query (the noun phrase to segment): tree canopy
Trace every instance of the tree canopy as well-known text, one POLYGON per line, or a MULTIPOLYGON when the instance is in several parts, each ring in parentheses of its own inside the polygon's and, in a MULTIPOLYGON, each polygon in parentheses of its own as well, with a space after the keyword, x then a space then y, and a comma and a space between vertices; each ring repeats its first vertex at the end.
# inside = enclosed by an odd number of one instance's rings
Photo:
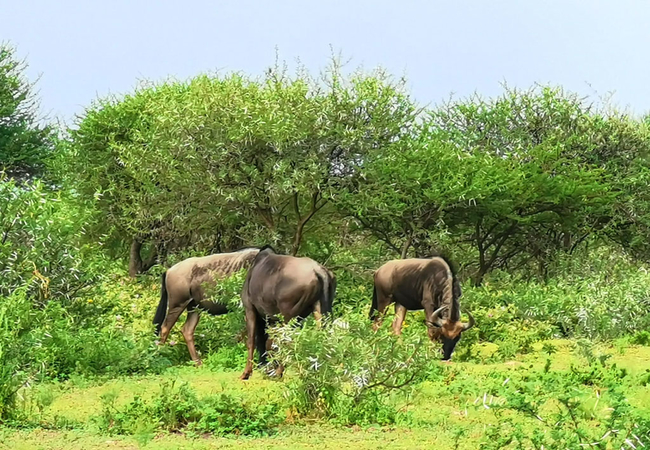
POLYGON ((22 178, 41 173, 45 159, 52 151, 51 128, 40 124, 37 115, 37 102, 33 90, 33 84, 23 75, 27 65, 17 58, 15 49, 7 44, 0 44, 0 170, 4 170, 15 177, 22 178))
POLYGON ((412 134, 370 154, 360 167, 354 186, 341 196, 341 206, 400 256, 407 257, 412 246, 416 255, 426 255, 434 247, 446 246, 463 255, 466 265, 473 267, 473 278, 478 285, 488 271, 498 268, 519 268, 535 263, 541 273, 557 251, 570 251, 590 236, 611 233, 621 219, 621 211, 634 197, 636 206, 639 199, 629 187, 629 174, 643 174, 646 166, 639 164, 648 153, 647 130, 644 125, 625 117, 598 113, 574 95, 546 87, 526 91, 508 91, 501 97, 487 101, 476 97, 446 104, 430 111, 412 134))
POLYGON ((528 90, 505 90, 501 96, 488 100, 475 96, 421 109, 406 93, 403 80, 393 80, 381 71, 344 74, 335 63, 317 79, 300 70, 294 77, 276 66, 259 79, 236 74, 222 76, 200 75, 186 82, 173 81, 141 85, 132 95, 97 100, 78 120, 54 165, 82 199, 93 199, 98 212, 98 233, 109 235, 120 248, 131 245, 131 274, 142 273, 170 250, 194 247, 209 251, 227 251, 246 245, 270 243, 289 253, 297 255, 307 234, 316 233, 329 243, 351 219, 357 231, 386 245, 397 257, 424 256, 441 249, 454 254, 477 285, 493 269, 507 268, 545 276, 549 264, 562 252, 571 252, 585 242, 603 239, 620 244, 640 258, 644 254, 650 210, 642 188, 648 177, 648 123, 593 104, 558 88, 538 86, 528 90), (140 251, 148 246, 148 259, 140 251))
POLYGON ((199 76, 187 83, 175 82, 143 87, 125 98, 100 101, 89 109, 72 132, 61 171, 74 176, 69 181, 86 196, 95 196, 107 231, 136 243, 147 241, 160 245, 207 241, 217 250, 231 249, 242 244, 263 241, 278 244, 295 255, 299 250, 306 225, 324 208, 335 211, 330 205, 334 192, 346 181, 355 162, 372 149, 380 148, 397 139, 413 124, 417 110, 398 85, 381 73, 353 76, 344 81, 336 71, 317 81, 303 74, 292 78, 281 71, 271 71, 263 80, 252 80, 237 74, 224 77, 199 76))

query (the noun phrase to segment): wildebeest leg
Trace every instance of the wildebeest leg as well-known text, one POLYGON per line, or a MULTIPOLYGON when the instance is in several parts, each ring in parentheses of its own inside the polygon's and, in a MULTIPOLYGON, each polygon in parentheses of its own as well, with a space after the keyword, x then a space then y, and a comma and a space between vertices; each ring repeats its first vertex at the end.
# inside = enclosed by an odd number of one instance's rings
MULTIPOLYGON (((281 378, 284 370, 284 366, 280 363, 276 361, 275 364, 276 367, 271 372, 267 371, 267 374, 272 375, 274 375, 281 378)), ((268 337, 266 341, 266 345, 265 346, 267 354, 268 355, 270 355, 272 350, 274 346, 274 342, 272 338, 268 337)))
POLYGON ((316 321, 318 327, 320 328, 321 326, 322 315, 321 310, 321 305, 320 301, 317 301, 314 305, 313 314, 316 321))
POLYGON ((403 306, 395 302, 395 315, 392 326, 393 332, 397 335, 401 335, 402 326, 407 312, 407 309, 403 306))
POLYGON ((267 365, 267 360, 269 345, 272 345, 272 341, 269 337, 267 331, 268 321, 267 323, 267 318, 259 314, 256 314, 256 325, 255 346, 258 353, 258 359, 260 367, 267 365))
POLYGON ((166 317, 161 328, 160 345, 164 344, 166 341, 172 328, 182 313, 187 307, 192 300, 188 299, 182 302, 178 302, 171 298, 169 300, 169 309, 166 317))
POLYGON ((377 293, 377 313, 373 321, 373 331, 377 331, 381 327, 387 307, 389 306, 392 301, 392 297, 385 295, 379 291, 377 293))
POLYGON ((256 318, 256 312, 251 308, 246 310, 245 316, 247 332, 247 344, 248 356, 246 366, 244 371, 240 378, 242 380, 247 380, 252 373, 253 369, 253 362, 255 346, 256 318))
POLYGON ((200 313, 195 310, 193 311, 188 311, 188 315, 185 323, 182 329, 182 333, 186 342, 190 355, 192 359, 196 364, 198 366, 202 365, 202 362, 195 348, 194 341, 194 333, 197 326, 200 318, 200 313))

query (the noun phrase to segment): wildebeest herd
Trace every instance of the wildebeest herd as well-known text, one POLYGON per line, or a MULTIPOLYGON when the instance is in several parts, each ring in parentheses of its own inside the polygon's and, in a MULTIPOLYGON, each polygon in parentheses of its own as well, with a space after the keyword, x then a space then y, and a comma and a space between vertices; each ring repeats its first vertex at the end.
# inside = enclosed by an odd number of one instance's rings
MULTIPOLYGON (((153 322, 160 337, 160 345, 165 343, 172 328, 184 310, 189 310, 182 332, 192 359, 198 366, 202 363, 194 346, 194 333, 202 310, 215 316, 229 312, 227 306, 205 298, 204 288, 243 269, 248 269, 241 296, 244 309, 247 334, 247 363, 241 379, 248 379, 252 373, 254 352, 257 348, 260 366, 267 364, 267 352, 273 346, 266 329, 279 319, 287 322, 295 318, 300 322, 313 313, 319 324, 322 315, 330 315, 336 288, 336 278, 332 272, 312 259, 277 254, 270 246, 246 248, 235 252, 186 259, 173 266, 162 275, 161 298, 153 322)), ((468 323, 460 322, 460 284, 449 261, 440 255, 429 258, 391 260, 375 271, 373 295, 370 315, 375 331, 380 327, 385 311, 391 303, 395 303, 395 316, 392 327, 395 334, 400 334, 407 310, 424 310, 429 339, 442 343, 443 360, 449 360, 463 332, 474 326, 475 321, 470 313, 468 323)), ((278 367, 275 375, 282 375, 283 367, 278 367)))

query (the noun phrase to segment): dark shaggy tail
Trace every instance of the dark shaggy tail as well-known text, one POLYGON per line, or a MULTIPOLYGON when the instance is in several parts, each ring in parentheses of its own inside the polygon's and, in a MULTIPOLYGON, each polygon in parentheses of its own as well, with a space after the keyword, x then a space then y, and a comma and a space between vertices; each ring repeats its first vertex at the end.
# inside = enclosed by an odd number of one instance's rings
POLYGON ((162 325, 165 319, 167 314, 168 302, 168 296, 166 286, 166 272, 162 273, 161 286, 161 298, 154 317, 153 323, 156 327, 156 334, 160 337, 161 329, 162 325))
POLYGON ((373 321, 376 317, 378 309, 377 291, 376 286, 373 285, 373 292, 372 303, 371 308, 369 314, 369 319, 373 321))
POLYGON ((336 294, 337 282, 336 276, 332 275, 330 279, 329 290, 328 294, 329 304, 329 313, 333 312, 332 311, 334 298, 336 294))
POLYGON ((333 306, 333 302, 336 291, 336 277, 332 274, 325 270, 324 273, 316 273, 320 283, 321 291, 321 297, 320 301, 321 307, 321 315, 326 316, 331 315, 333 306))
POLYGON ((267 326, 267 322, 265 318, 255 309, 255 318, 256 322, 255 331, 255 344, 259 357, 259 366, 264 366, 268 363, 267 356, 267 351, 266 346, 268 338, 267 326))

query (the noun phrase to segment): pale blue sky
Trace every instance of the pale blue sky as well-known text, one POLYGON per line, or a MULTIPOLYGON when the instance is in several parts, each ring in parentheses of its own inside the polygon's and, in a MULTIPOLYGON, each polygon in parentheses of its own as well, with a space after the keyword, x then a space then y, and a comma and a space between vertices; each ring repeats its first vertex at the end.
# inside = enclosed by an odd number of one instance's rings
POLYGON ((613 103, 639 113, 650 111, 650 2, 646 0, 458 1, 295 1, 224 1, 114 0, 109 1, 73 0, 0 0, 0 41, 10 41, 30 63, 29 77, 41 76, 38 86, 44 113, 68 120, 99 95, 131 91, 139 79, 186 78, 205 71, 220 69, 257 75, 274 62, 276 45, 282 58, 291 61, 298 57, 313 72, 327 64, 331 45, 352 60, 351 65, 383 66, 396 75, 407 74, 413 96, 422 103, 437 103, 453 94, 463 97, 475 91, 489 97, 501 92, 500 82, 524 88, 536 82, 557 84, 595 98, 614 92, 613 103))

